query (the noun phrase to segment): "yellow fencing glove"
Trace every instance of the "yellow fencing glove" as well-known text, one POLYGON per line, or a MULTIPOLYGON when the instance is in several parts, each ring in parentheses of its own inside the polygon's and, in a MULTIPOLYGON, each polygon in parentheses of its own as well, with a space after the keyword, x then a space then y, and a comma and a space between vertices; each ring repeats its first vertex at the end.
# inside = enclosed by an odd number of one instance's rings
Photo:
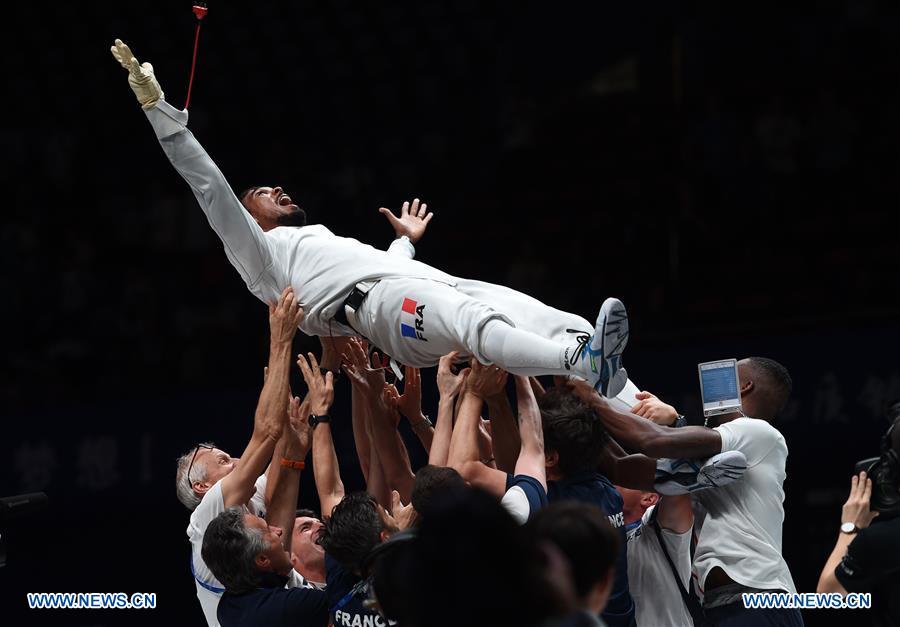
POLYGON ((156 105, 158 101, 164 99, 164 94, 154 74, 152 65, 147 62, 140 64, 126 44, 117 38, 111 48, 112 55, 129 73, 128 82, 143 109, 149 109, 156 105))

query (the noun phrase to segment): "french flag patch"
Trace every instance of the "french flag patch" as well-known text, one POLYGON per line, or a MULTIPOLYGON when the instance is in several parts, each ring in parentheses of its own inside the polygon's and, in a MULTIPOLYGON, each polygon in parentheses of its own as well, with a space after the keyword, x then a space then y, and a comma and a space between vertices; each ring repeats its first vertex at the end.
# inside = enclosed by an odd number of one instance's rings
POLYGON ((401 333, 402 337, 412 338, 427 341, 424 335, 424 311, 425 305, 409 298, 404 298, 401 309, 400 320, 401 333))

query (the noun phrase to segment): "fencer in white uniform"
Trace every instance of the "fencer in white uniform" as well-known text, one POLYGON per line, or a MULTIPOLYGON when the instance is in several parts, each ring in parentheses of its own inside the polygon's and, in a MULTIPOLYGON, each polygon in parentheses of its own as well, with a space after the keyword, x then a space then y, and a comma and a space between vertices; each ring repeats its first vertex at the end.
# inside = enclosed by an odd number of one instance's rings
MULTIPOLYGON (((323 225, 278 226, 258 220, 236 196, 218 168, 187 127, 188 113, 168 105, 149 64, 140 65, 126 45, 117 39, 112 54, 129 72, 129 82, 143 108, 168 159, 190 187, 213 229, 222 241, 227 256, 253 294, 265 302, 274 302, 287 284, 292 286, 306 312, 299 329, 310 335, 362 335, 399 362, 416 367, 436 366, 441 356, 455 350, 519 375, 568 374, 585 378, 606 396, 615 396, 626 384, 627 376, 619 361, 628 337, 628 323, 623 304, 614 298, 606 300, 594 325, 579 316, 554 309, 529 296, 502 286, 455 277, 413 259, 414 247, 407 238, 398 238, 386 252, 353 239, 336 236, 323 225), (355 289, 357 300, 346 300, 355 289)), ((263 188, 278 211, 299 210, 279 188, 263 188)))

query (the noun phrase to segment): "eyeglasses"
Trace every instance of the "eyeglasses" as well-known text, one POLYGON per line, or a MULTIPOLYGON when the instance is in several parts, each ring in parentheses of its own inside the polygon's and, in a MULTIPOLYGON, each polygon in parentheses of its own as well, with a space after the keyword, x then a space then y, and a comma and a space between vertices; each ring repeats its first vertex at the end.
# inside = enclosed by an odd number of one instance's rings
POLYGON ((187 483, 190 489, 193 490, 192 482, 190 477, 192 468, 200 449, 214 450, 216 448, 210 445, 204 444, 198 444, 195 448, 191 461, 189 465, 188 470, 185 476, 187 483))

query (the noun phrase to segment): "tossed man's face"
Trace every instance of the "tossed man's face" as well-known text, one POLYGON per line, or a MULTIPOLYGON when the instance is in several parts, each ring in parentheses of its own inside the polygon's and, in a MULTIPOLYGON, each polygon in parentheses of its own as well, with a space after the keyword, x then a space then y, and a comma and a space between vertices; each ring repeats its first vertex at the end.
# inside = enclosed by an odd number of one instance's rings
POLYGON ((306 215, 304 210, 294 203, 289 195, 285 193, 281 187, 268 187, 264 186, 253 188, 242 196, 241 201, 247 210, 256 220, 264 230, 269 230, 278 226, 304 226, 306 222, 306 215))

